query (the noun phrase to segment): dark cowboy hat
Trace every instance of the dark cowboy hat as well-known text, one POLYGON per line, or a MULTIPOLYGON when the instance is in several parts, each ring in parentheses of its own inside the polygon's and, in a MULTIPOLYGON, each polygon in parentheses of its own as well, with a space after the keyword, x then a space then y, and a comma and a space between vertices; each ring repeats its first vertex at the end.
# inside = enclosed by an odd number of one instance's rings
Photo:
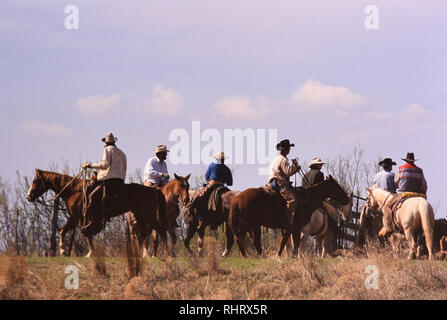
POLYGON ((402 160, 406 161, 411 162, 417 161, 419 159, 415 159, 414 154, 413 152, 408 152, 406 156, 406 158, 402 158, 402 160))
POLYGON ((102 138, 101 141, 105 143, 115 143, 118 139, 114 137, 115 136, 111 133, 108 133, 106 137, 102 138))
POLYGON ((294 144, 290 144, 290 143, 289 139, 286 139, 281 141, 276 145, 276 149, 279 150, 285 150, 291 147, 293 147, 296 145, 294 144))
POLYGON ((390 158, 386 158, 384 159, 378 163, 380 167, 381 166, 384 166, 397 165, 397 163, 391 160, 393 159, 390 158))

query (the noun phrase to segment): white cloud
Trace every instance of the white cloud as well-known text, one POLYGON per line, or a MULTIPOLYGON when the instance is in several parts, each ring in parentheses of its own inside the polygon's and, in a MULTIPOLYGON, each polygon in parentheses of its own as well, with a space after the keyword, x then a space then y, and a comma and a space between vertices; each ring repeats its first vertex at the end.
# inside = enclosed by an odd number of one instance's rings
POLYGON ((172 117, 178 116, 184 111, 185 105, 183 98, 178 92, 171 88, 167 87, 160 83, 158 83, 153 87, 152 92, 152 96, 149 101, 145 105, 146 111, 153 114, 163 114, 172 117))
POLYGON ((269 104, 266 98, 262 97, 255 100, 247 96, 243 95, 239 95, 237 96, 231 96, 225 97, 215 102, 211 107, 211 111, 220 116, 227 119, 237 120, 241 120, 258 119, 268 114, 269 110, 269 104))
POLYGON ((78 98, 76 102, 76 106, 79 111, 85 115, 102 116, 106 115, 120 103, 120 97, 117 93, 112 95, 96 95, 78 98))
POLYGON ((21 127, 22 131, 35 136, 67 136, 72 133, 72 129, 68 128, 61 124, 54 123, 50 124, 46 124, 42 122, 36 121, 29 121, 22 123, 20 127, 21 127))
POLYGON ((401 116, 407 120, 421 120, 424 118, 431 116, 433 112, 423 107, 418 104, 411 104, 402 109, 399 113, 401 116))
POLYGON ((325 85, 316 80, 308 79, 297 91, 293 93, 290 100, 291 104, 296 111, 301 112, 328 111, 341 112, 343 113, 352 109, 364 106, 368 103, 369 99, 353 92, 348 87, 339 86, 337 87, 329 85, 325 85))

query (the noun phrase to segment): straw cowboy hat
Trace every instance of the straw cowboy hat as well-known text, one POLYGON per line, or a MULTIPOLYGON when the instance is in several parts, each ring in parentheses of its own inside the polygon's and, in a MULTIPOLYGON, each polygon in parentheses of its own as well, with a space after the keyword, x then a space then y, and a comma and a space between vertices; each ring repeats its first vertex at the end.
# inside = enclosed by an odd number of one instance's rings
POLYGON ((229 158, 226 156, 225 156, 224 152, 219 152, 213 157, 218 160, 225 159, 229 158))
POLYGON ((102 142, 107 143, 115 143, 118 139, 114 137, 114 136, 111 132, 109 133, 108 133, 106 137, 101 139, 102 142))
POLYGON ((311 168, 314 165, 326 164, 318 157, 315 158, 313 158, 311 163, 310 166, 311 168))
POLYGON ((414 162, 419 160, 420 159, 415 159, 414 154, 413 152, 408 152, 406 156, 406 158, 402 158, 402 160, 410 162, 414 162))
POLYGON ((286 139, 281 141, 276 145, 276 149, 279 150, 285 150, 291 147, 293 147, 296 145, 294 144, 290 144, 290 143, 289 139, 286 139))
POLYGON ((166 145, 160 145, 158 146, 157 146, 154 153, 156 154, 162 152, 169 152, 169 149, 168 151, 166 145))
POLYGON ((380 166, 388 166, 397 165, 396 162, 395 162, 390 158, 386 158, 384 159, 377 164, 380 166))

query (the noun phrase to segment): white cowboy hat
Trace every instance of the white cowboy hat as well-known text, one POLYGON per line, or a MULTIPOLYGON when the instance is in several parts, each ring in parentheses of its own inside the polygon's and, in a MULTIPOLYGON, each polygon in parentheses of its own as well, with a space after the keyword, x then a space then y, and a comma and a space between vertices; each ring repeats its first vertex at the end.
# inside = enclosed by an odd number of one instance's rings
POLYGON ((107 143, 115 143, 118 139, 114 137, 114 136, 111 132, 109 133, 108 133, 106 137, 101 139, 102 142, 107 143))
POLYGON ((314 165, 325 164, 319 157, 315 157, 317 158, 313 158, 311 163, 310 166, 314 165))
POLYGON ((156 154, 162 152, 169 152, 169 149, 168 151, 166 145, 160 145, 158 146, 157 146, 154 153, 156 154))
POLYGON ((216 159, 226 159, 229 157, 225 156, 224 152, 220 152, 218 153, 213 157, 216 159))

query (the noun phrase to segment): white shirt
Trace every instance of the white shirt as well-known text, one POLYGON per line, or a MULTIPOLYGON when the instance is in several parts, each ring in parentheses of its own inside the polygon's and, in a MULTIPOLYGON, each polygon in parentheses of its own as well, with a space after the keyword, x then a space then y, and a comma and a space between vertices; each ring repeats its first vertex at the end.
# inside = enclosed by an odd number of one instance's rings
POLYGON ((92 168, 99 169, 97 181, 101 181, 114 178, 125 180, 127 167, 127 161, 126 156, 123 151, 115 146, 109 145, 110 146, 105 146, 102 161, 97 163, 94 163, 89 166, 92 168))
POLYGON ((144 182, 148 181, 154 184, 163 184, 167 182, 167 178, 163 177, 163 173, 168 173, 166 161, 164 161, 160 160, 157 156, 154 156, 147 161, 144 171, 144 182))
POLYGON ((298 167, 294 165, 290 165, 287 157, 283 156, 282 154, 278 154, 278 155, 274 160, 271 165, 269 177, 270 182, 274 177, 280 186, 288 186, 290 185, 289 181, 289 177, 296 173, 298 171, 298 167))

